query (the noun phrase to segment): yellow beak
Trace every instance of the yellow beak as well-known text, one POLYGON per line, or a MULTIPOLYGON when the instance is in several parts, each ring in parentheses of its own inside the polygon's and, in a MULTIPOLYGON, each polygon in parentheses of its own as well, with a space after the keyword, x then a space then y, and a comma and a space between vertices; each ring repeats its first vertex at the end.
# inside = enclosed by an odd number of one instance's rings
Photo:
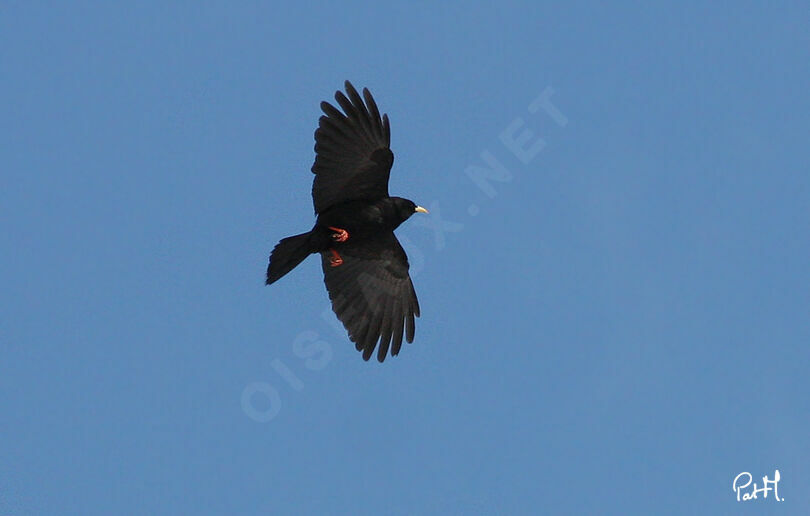
POLYGON ((420 206, 416 206, 415 211, 415 212, 428 214, 430 212, 425 208, 420 206))

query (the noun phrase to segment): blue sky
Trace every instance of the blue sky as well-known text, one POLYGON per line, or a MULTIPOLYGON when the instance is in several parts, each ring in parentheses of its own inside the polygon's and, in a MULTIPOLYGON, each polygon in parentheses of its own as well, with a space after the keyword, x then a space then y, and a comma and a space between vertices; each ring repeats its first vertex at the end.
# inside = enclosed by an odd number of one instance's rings
POLYGON ((810 504, 810 379, 810 282, 809 268, 810 15, 802 2, 764 3, 520 3, 435 5, 427 2, 270 5, 262 2, 74 2, 70 6, 11 1, 0 4, 0 221, 0 393, 0 514, 454 514, 803 513, 810 504), (392 192, 433 208, 431 218, 412 219, 397 232, 408 250, 422 310, 415 342, 384 364, 362 361, 330 313, 318 260, 313 257, 271 288, 262 284, 267 255, 278 239, 312 227, 311 168, 319 101, 330 98, 346 79, 370 88, 392 125, 392 192), (779 496, 737 503, 731 481, 745 470, 757 479, 780 472, 779 496), (507 171, 484 187, 470 179, 470 167, 485 167, 484 155, 507 171), (523 160, 504 143, 528 130, 523 160), (555 110, 528 108, 544 91, 555 110), (302 356, 317 341, 318 355, 302 356))

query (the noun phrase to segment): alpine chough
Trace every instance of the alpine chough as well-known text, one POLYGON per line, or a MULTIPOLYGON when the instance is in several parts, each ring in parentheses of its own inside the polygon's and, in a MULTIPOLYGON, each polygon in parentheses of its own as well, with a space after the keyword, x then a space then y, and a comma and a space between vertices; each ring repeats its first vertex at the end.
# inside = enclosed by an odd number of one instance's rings
POLYGON ((388 182, 394 156, 390 148, 390 129, 388 115, 381 114, 369 90, 364 88, 362 98, 350 82, 345 81, 346 94, 338 90, 334 96, 343 112, 325 101, 319 104, 324 113, 314 134, 316 158, 311 170, 315 174, 312 193, 317 220, 311 231, 282 239, 272 251, 266 275, 266 284, 272 284, 294 268, 310 254, 320 253, 325 283, 334 311, 365 360, 369 359, 377 347, 377 360, 383 362, 389 351, 393 357, 399 353, 403 339, 410 343, 414 339, 416 317, 420 315, 418 300, 409 273, 408 258, 393 231, 414 213, 429 212, 408 199, 388 196, 388 182))

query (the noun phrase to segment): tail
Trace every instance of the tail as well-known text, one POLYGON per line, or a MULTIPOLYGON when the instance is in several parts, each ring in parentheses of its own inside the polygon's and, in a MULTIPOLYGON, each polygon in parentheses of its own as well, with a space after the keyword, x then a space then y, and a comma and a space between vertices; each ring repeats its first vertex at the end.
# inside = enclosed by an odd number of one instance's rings
POLYGON ((304 233, 282 239, 275 247, 270 256, 270 260, 267 271, 266 284, 270 285, 285 275, 293 269, 312 252, 310 244, 310 233, 304 233))

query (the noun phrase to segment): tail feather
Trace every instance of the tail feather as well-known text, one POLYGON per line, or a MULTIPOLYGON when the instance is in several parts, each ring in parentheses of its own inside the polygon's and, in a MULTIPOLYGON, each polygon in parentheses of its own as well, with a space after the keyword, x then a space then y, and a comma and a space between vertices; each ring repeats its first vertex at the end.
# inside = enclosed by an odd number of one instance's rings
POLYGON ((310 233, 304 233, 282 239, 275 247, 270 256, 270 260, 267 271, 266 284, 270 285, 285 275, 293 269, 312 252, 310 244, 310 233))

